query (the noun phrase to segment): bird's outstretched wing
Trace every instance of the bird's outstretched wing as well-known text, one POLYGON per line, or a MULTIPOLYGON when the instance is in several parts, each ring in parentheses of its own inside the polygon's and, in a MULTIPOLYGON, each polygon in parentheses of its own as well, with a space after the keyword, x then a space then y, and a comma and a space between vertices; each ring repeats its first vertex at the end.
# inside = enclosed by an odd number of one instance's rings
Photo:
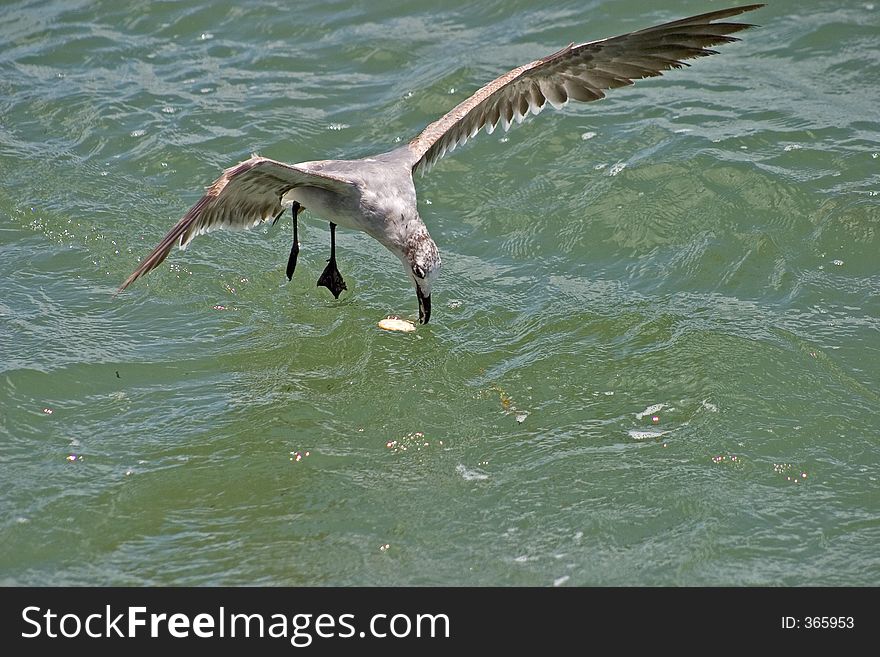
POLYGON ((427 170, 446 153, 476 135, 483 127, 490 134, 499 122, 506 131, 513 121, 521 122, 528 113, 538 114, 548 102, 557 109, 571 100, 592 101, 605 97, 604 90, 632 84, 634 80, 659 75, 666 70, 688 66, 683 60, 717 54, 711 46, 737 41, 731 34, 753 26, 743 23, 717 21, 765 6, 760 3, 702 14, 615 37, 578 45, 572 44, 553 54, 514 69, 492 81, 438 120, 428 126, 408 144, 414 159, 413 170, 427 170))
POLYGON ((322 172, 320 162, 291 165, 254 155, 249 159, 226 170, 206 191, 202 197, 165 236, 154 250, 122 284, 116 292, 121 292, 138 278, 158 266, 169 254, 176 242, 183 250, 195 236, 217 229, 248 229, 276 216, 282 211, 282 196, 294 187, 309 186, 340 192, 350 191, 356 183, 338 175, 322 172))

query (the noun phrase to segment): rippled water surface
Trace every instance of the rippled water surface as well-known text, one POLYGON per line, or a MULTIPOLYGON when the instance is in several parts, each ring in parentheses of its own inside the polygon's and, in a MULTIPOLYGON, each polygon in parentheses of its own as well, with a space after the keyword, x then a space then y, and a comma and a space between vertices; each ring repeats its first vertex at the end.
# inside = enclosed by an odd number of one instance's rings
POLYGON ((390 313, 414 318, 417 300, 397 260, 369 237, 339 229, 338 259, 349 288, 337 301, 315 284, 330 250, 326 221, 305 214, 297 275, 285 281, 290 225, 202 237, 117 298, 111 293, 221 170, 256 152, 285 161, 367 156, 407 139, 494 76, 571 42, 603 37, 731 4, 736 0, 425 2, 3 2, 0 19, 0 583, 12 584, 880 585, 880 112, 880 2, 776 0, 747 19, 763 26, 691 67, 611 93, 606 100, 544 113, 505 134, 482 135, 417 182, 422 213, 444 255, 431 324, 411 334, 385 333, 375 323, 390 313))

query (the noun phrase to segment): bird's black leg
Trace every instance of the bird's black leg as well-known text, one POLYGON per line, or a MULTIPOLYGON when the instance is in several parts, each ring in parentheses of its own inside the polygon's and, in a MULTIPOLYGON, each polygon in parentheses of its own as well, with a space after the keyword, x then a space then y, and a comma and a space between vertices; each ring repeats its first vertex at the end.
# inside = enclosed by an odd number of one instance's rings
POLYGON ((298 214, 302 208, 298 202, 294 201, 291 207, 293 232, 293 242, 286 270, 287 280, 291 280, 294 272, 299 251, 298 234, 298 214))
POLYGON ((328 263, 318 281, 317 286, 323 286, 329 289, 337 299, 343 290, 347 289, 346 285, 342 277, 337 268, 335 256, 335 234, 336 224, 330 222, 331 236, 331 254, 328 263))

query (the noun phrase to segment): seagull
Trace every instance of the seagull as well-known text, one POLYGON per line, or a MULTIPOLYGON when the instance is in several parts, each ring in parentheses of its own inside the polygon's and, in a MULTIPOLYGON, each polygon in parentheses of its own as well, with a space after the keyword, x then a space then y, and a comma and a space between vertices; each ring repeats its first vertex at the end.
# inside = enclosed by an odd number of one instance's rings
POLYGON ((556 52, 516 68, 491 81, 429 126, 405 145, 388 152, 356 160, 323 160, 289 164, 256 155, 224 171, 118 289, 117 294, 164 261, 176 243, 183 250, 195 236, 217 229, 247 229, 272 219, 275 223, 288 208, 292 215, 293 241, 286 272, 289 281, 293 276, 299 252, 297 225, 299 213, 306 209, 330 223, 331 256, 317 283, 337 297, 347 288, 336 263, 335 232, 337 225, 367 233, 399 258, 417 294, 419 322, 427 325, 431 316, 431 292, 440 272, 441 260, 438 249, 418 211, 413 173, 426 173, 438 160, 482 131, 490 133, 500 124, 505 131, 531 114, 536 115, 549 104, 558 110, 570 100, 588 102, 604 98, 606 90, 633 84, 634 80, 661 75, 664 71, 689 65, 683 61, 718 53, 710 47, 739 40, 730 35, 754 25, 723 20, 765 6, 753 4, 701 14, 610 38, 578 44, 571 43, 556 52))

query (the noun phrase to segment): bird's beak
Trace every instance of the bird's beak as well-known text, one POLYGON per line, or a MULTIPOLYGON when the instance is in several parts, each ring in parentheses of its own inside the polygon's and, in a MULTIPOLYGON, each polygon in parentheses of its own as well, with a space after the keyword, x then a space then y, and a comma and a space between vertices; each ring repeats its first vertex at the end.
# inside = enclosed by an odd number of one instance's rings
POLYGON ((430 295, 424 295, 417 284, 416 289, 419 305, 419 324, 426 324, 429 322, 431 311, 431 299, 430 295))

